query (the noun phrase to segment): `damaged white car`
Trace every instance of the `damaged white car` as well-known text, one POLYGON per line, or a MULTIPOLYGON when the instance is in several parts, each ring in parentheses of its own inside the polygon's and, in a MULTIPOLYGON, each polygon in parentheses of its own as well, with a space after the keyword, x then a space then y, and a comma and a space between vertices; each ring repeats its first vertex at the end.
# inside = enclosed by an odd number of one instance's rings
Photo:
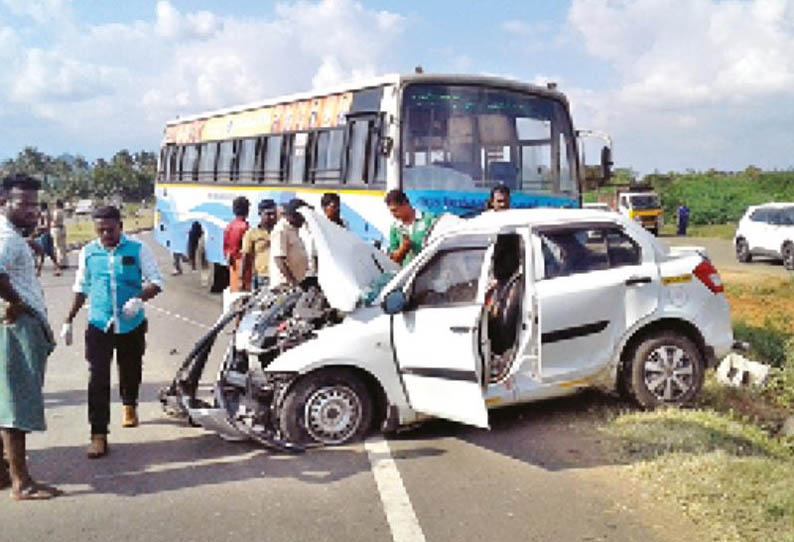
POLYGON ((320 286, 276 295, 265 292, 252 295, 238 311, 229 311, 213 330, 214 334, 239 313, 243 314, 220 368, 211 405, 196 399, 196 390, 214 335, 208 335, 197 345, 161 398, 168 412, 190 416, 191 420, 230 438, 249 438, 283 449, 340 444, 360 439, 373 429, 390 430, 432 416, 488 428, 488 409, 564 395, 590 385, 625 393, 644 407, 685 404, 699 392, 706 367, 725 356, 733 345, 729 308, 717 271, 701 250, 670 251, 637 224, 611 213, 577 209, 530 209, 488 213, 466 220, 450 216, 439 219, 420 254, 401 271, 382 253, 308 209, 303 211, 317 244, 320 286))

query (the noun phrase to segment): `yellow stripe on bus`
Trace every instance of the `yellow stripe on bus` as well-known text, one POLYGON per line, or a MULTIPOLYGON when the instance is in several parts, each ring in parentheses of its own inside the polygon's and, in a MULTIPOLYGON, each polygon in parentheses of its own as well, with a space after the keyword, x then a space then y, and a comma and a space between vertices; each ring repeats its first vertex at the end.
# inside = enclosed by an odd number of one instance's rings
POLYGON ((248 185, 244 186, 201 184, 161 183, 156 185, 156 187, 171 188, 186 188, 242 191, 250 190, 255 191, 287 191, 317 193, 335 192, 345 194, 359 194, 377 196, 382 196, 386 194, 385 190, 340 189, 304 187, 289 185, 274 187, 276 186, 252 186, 248 185))

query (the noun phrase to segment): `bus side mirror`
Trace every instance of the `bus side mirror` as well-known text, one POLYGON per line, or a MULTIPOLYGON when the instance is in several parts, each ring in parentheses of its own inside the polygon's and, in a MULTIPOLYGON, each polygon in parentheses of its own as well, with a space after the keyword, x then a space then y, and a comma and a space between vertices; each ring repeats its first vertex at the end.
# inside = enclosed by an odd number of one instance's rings
POLYGON ((393 139, 388 136, 380 138, 378 145, 378 153, 384 156, 389 156, 393 147, 393 139))
POLYGON ((613 163, 611 150, 609 146, 604 146, 601 150, 601 176, 604 181, 608 181, 612 176, 612 167, 613 163))
POLYGON ((386 295, 381 304, 381 306, 385 313, 392 315, 401 312, 405 307, 407 300, 405 294, 402 290, 398 289, 392 291, 386 295))

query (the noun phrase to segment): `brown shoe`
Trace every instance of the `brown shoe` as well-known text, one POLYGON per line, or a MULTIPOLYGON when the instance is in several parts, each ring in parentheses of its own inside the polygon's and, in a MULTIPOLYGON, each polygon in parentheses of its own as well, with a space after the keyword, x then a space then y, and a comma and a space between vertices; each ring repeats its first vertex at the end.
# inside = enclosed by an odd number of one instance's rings
POLYGON ((105 456, 108 452, 107 435, 103 434, 93 434, 91 437, 91 442, 87 450, 87 457, 91 459, 99 458, 105 456))
POLYGON ((138 426, 139 422, 137 414, 137 410, 135 406, 123 405, 122 418, 122 427, 128 428, 138 426))

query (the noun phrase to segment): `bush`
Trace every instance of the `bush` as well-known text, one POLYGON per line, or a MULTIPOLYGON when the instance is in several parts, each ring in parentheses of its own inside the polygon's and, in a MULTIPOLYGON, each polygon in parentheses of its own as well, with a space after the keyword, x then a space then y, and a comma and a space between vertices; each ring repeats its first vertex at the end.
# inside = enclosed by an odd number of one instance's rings
POLYGON ((779 406, 789 410, 794 410, 794 337, 790 337, 785 341, 784 348, 784 357, 783 362, 780 367, 773 368, 764 386, 765 390, 769 392, 779 406))
POLYGON ((660 194, 667 222, 674 223, 677 206, 685 202, 690 209, 690 223, 694 225, 731 223, 739 220, 748 206, 771 201, 794 201, 794 171, 774 172, 761 172, 754 168, 750 168, 740 173, 715 172, 662 175, 650 175, 645 178, 660 194))
POLYGON ((787 319, 775 319, 767 318, 762 327, 749 325, 743 321, 734 322, 734 336, 736 340, 748 342, 751 346, 751 353, 758 361, 768 364, 774 367, 781 368, 787 363, 787 348, 794 346, 791 342, 793 337, 789 323, 787 319))

